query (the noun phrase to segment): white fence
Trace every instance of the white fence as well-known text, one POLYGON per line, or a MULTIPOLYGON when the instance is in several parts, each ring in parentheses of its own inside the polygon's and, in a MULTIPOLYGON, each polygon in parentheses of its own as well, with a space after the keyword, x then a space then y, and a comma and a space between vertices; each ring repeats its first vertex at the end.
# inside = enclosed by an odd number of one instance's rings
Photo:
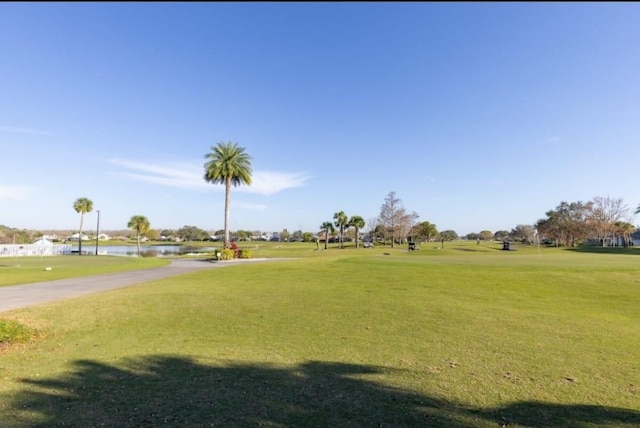
POLYGON ((0 245, 0 257, 36 256, 49 256, 66 254, 70 254, 71 250, 71 245, 59 244, 49 245, 27 244, 8 244, 4 245, 0 245))

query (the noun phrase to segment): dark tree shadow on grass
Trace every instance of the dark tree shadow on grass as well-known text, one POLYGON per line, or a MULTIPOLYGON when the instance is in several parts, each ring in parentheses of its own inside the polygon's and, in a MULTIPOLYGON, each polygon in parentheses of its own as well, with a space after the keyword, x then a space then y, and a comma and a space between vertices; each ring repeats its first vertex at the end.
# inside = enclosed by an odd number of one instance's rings
POLYGON ((462 252, 483 253, 491 252, 494 250, 498 250, 498 248, 496 248, 488 246, 480 246, 482 247, 466 248, 451 248, 451 250, 456 251, 462 252))
POLYGON ((591 245, 580 245, 582 246, 565 248, 566 251, 573 252, 587 253, 598 254, 610 254, 631 255, 635 255, 640 256, 640 247, 631 246, 629 247, 606 247, 591 245))
POLYGON ((578 405, 559 405, 530 402, 517 403, 498 409, 477 409, 387 386, 375 381, 375 374, 390 369, 335 363, 311 362, 289 369, 250 364, 206 365, 184 358, 155 356, 133 360, 127 360, 117 366, 84 360, 75 362, 72 370, 59 377, 35 380, 22 380, 24 388, 13 396, 0 398, 8 404, 9 418, 0 423, 4 427, 51 427, 55 426, 92 427, 220 426, 228 427, 496 427, 506 423, 510 426, 571 427, 584 426, 585 422, 600 426, 639 426, 640 415, 637 411, 578 405))

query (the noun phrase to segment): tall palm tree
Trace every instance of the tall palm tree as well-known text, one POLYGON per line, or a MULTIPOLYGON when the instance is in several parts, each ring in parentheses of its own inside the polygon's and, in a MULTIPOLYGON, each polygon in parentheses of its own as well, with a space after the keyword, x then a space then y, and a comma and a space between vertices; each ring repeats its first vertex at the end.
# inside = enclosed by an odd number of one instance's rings
POLYGON ((126 226, 133 230, 136 235, 137 245, 137 254, 140 258, 140 238, 149 232, 150 226, 149 220, 145 216, 139 215, 133 215, 126 226))
POLYGON ((348 218, 344 211, 340 211, 335 213, 334 214, 333 218, 335 221, 335 225, 338 229, 339 230, 339 234, 340 248, 343 248, 343 234, 344 230, 348 223, 348 218))
POLYGON ((78 236, 79 248, 78 254, 81 255, 82 253, 82 237, 83 217, 85 213, 90 213, 93 209, 93 202, 89 199, 85 197, 81 197, 76 200, 73 205, 74 210, 81 215, 80 225, 79 230, 78 236))
POLYGON ((325 238, 324 243, 324 248, 326 251, 328 241, 329 233, 334 233, 335 231, 334 227, 332 222, 328 221, 323 223, 322 223, 320 227, 320 231, 323 233, 325 238))
POLYGON ((355 229, 356 250, 358 247, 359 235, 359 231, 365 226, 365 222, 363 218, 360 216, 355 215, 351 217, 348 222, 348 226, 350 227, 354 227, 355 229))
POLYGON ((224 247, 228 248, 230 242, 229 235, 229 222, 231 186, 237 187, 242 184, 251 185, 252 179, 251 157, 246 153, 244 148, 240 147, 235 143, 229 142, 220 142, 215 146, 211 146, 211 152, 204 155, 208 161, 204 164, 205 172, 204 177, 205 181, 215 184, 224 184, 225 188, 224 237, 224 247))
POLYGON ((632 235, 635 230, 636 229, 634 225, 628 222, 619 221, 614 224, 614 228, 615 232, 621 235, 623 239, 623 246, 625 247, 629 246, 632 241, 632 235))

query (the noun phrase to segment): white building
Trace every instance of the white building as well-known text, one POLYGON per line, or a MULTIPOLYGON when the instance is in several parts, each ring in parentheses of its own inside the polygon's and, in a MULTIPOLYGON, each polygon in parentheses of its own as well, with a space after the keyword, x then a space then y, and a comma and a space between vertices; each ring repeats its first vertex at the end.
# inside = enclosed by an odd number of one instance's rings
MULTIPOLYGON (((79 233, 76 233, 66 238, 69 241, 78 241, 79 239, 79 233)), ((87 235, 83 233, 81 237, 82 242, 83 241, 87 241, 90 239, 87 235)))

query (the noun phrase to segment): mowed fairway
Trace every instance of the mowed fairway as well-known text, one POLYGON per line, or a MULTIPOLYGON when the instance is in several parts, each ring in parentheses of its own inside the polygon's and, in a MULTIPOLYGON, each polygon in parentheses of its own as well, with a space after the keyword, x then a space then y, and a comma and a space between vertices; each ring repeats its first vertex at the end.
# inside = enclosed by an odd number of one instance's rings
POLYGON ((84 276, 151 268, 170 264, 170 260, 159 258, 109 257, 81 256, 46 256, 42 257, 0 257, 0 287, 21 284, 84 276))
POLYGON ((13 347, 0 354, 0 426, 149 427, 153 426, 396 427, 432 426, 437 427, 640 427, 640 251, 593 253, 551 249, 523 248, 508 252, 498 251, 499 245, 449 244, 441 251, 436 243, 409 254, 404 247, 313 251, 313 247, 301 247, 298 259, 260 264, 237 264, 1 315, 38 328, 45 339, 13 347))

